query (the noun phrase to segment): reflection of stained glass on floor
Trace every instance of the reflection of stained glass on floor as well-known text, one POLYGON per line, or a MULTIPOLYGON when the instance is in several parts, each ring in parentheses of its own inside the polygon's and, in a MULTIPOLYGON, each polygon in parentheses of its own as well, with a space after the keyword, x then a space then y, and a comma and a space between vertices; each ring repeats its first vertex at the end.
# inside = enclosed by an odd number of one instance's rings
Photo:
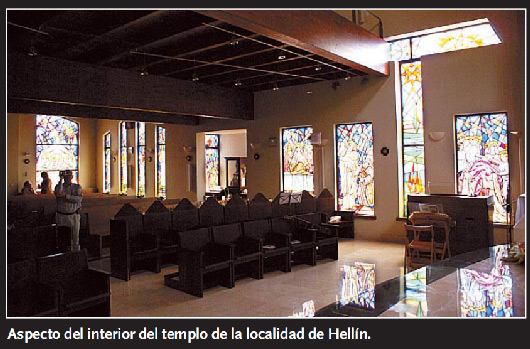
POLYGON ((460 317, 513 317, 512 290, 512 279, 508 276, 489 274, 467 269, 460 269, 458 272, 459 277, 460 299, 460 317))
POLYGON ((336 126, 337 181, 337 201, 339 210, 352 210, 363 215, 374 215, 374 178, 373 155, 373 138, 372 123, 359 123, 357 124, 344 124, 336 126))
POLYGON ((309 301, 303 303, 302 306, 302 311, 293 311, 293 315, 290 317, 314 317, 315 313, 315 304, 313 300, 309 300, 309 301))
POLYGON ((371 310, 375 309, 375 264, 363 263, 355 262, 354 265, 342 265, 340 271, 340 277, 341 281, 340 288, 340 293, 338 299, 339 306, 351 305, 371 310))
POLYGON ((426 287, 427 283, 426 278, 426 268, 423 267, 405 275, 405 298, 403 302, 405 307, 405 317, 424 317, 428 316, 428 311, 426 293, 426 287))
POLYGON ((494 196, 493 222, 498 223, 507 223, 506 205, 508 193, 509 171, 507 113, 498 113, 496 114, 487 114, 456 116, 455 124, 456 144, 456 163, 458 194, 473 196, 494 196))
POLYGON ((306 190, 310 192, 314 191, 313 178, 314 169, 313 158, 313 147, 311 144, 310 137, 313 132, 313 128, 309 126, 305 127, 287 128, 282 130, 282 134, 283 186, 283 191, 299 191, 306 190))

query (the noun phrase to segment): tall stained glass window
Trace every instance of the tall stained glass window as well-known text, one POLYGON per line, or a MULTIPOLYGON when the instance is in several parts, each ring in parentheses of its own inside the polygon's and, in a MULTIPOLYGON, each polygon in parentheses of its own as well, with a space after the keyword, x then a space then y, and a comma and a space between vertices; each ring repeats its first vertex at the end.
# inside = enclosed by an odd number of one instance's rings
POLYGON ((205 137, 205 168, 206 188, 206 192, 216 191, 220 190, 220 179, 219 140, 219 135, 215 134, 206 134, 205 137))
POLYGON ((374 216, 374 175, 373 152, 373 132, 372 123, 355 123, 351 124, 341 124, 336 126, 336 139, 337 193, 337 204, 338 210, 352 211, 356 211, 357 214, 370 216, 374 216))
POLYGON ((288 192, 305 190, 310 192, 314 192, 313 176, 314 172, 313 155, 313 147, 311 144, 310 137, 313 133, 313 128, 310 126, 290 128, 282 129, 282 175, 283 191, 288 192))
POLYGON ((156 189, 157 197, 165 199, 166 197, 166 129, 161 126, 156 126, 156 152, 157 166, 156 189))
POLYGON ((423 115, 422 82, 421 71, 421 62, 418 60, 400 64, 401 96, 402 143, 402 191, 404 196, 403 209, 405 211, 407 195, 424 193, 425 174, 424 159, 424 138, 423 115))
POLYGON ((399 216, 405 216, 407 195, 415 193, 424 193, 425 175, 422 90, 421 57, 427 55, 491 45, 501 43, 500 39, 487 19, 481 19, 456 24, 388 38, 392 60, 396 61, 396 71, 399 71, 399 80, 397 89, 401 97, 401 107, 398 111, 398 127, 400 134, 399 148, 403 151, 399 159, 401 170, 399 176, 401 183, 399 192, 401 204, 399 208, 399 216))
POLYGON ((104 148, 104 176, 103 189, 103 193, 110 193, 111 187, 111 137, 110 132, 105 133, 103 138, 104 148))
POLYGON ((36 181, 37 185, 42 182, 41 172, 47 172, 51 181, 53 186, 59 182, 59 171, 70 169, 73 173, 73 182, 78 182, 79 145, 79 127, 78 123, 60 116, 36 115, 36 181))
POLYGON ((493 221, 497 223, 507 223, 508 219, 505 206, 508 199, 509 175, 507 113, 495 113, 491 114, 459 115, 455 117, 457 191, 460 194, 474 196, 494 196, 494 208, 493 221))
POLYGON ((146 171, 146 155, 145 126, 145 122, 137 122, 136 125, 137 149, 137 197, 145 197, 146 171))
POLYGON ((128 176, 127 171, 127 131, 126 122, 121 122, 119 126, 120 126, 120 152, 119 150, 120 156, 120 166, 119 164, 120 172, 120 180, 119 195, 126 195, 127 193, 128 182, 127 180, 128 176))

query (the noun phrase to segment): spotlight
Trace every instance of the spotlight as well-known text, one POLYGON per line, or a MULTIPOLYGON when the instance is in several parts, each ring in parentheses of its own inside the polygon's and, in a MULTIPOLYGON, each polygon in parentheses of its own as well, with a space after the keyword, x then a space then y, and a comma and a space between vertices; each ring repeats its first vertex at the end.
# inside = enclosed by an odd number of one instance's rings
POLYGON ((237 79, 234 85, 237 86, 241 86, 242 84, 240 80, 238 79, 237 79))
POLYGON ((279 90, 279 88, 277 84, 275 82, 273 85, 273 91, 279 90))
POLYGON ((280 60, 282 60, 286 58, 286 56, 283 51, 279 51, 278 58, 280 60))
POLYGON ((140 73, 141 76, 148 76, 149 74, 145 66, 144 69, 143 67, 140 73))
POLYGON ((192 77, 192 81, 198 81, 199 79, 198 75, 196 74, 198 73, 193 73, 192 77))
POLYGON ((33 57, 37 56, 38 54, 33 44, 32 44, 29 49, 28 54, 28 56, 33 57))
POLYGON ((320 71, 322 68, 322 66, 318 65, 320 66, 315 67, 315 71, 320 71))

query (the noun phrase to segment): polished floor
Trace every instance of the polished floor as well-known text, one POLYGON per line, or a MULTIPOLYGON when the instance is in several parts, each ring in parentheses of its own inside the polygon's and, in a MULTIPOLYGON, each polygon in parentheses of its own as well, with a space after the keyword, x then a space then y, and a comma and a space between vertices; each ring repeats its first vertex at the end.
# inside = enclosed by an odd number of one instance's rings
MULTIPOLYGON (((204 298, 198 298, 165 286, 163 282, 163 276, 177 270, 174 266, 164 266, 160 275, 147 272, 135 272, 129 282, 111 278, 111 317, 173 317, 177 318, 196 317, 225 317, 229 318, 272 317, 288 317, 302 311, 302 305, 306 302, 314 301, 315 310, 327 306, 336 301, 340 286, 340 265, 358 262, 375 264, 375 271, 376 284, 399 276, 402 271, 404 247, 397 243, 377 242, 354 239, 344 239, 339 242, 339 257, 337 261, 329 259, 319 260, 316 266, 295 265, 289 273, 277 271, 266 273, 263 279, 259 280, 248 278, 237 280, 234 288, 230 289, 219 286, 205 290, 204 298)), ((109 271, 109 258, 91 262, 91 267, 109 271)))

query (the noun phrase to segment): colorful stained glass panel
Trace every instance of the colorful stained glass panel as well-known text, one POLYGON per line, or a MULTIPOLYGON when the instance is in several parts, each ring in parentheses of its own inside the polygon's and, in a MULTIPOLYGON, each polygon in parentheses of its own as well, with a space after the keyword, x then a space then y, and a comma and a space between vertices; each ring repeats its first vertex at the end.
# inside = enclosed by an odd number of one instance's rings
POLYGON ((137 197, 145 197, 146 173, 146 158, 145 135, 145 123, 141 122, 136 123, 137 127, 137 197))
POLYGON ((104 136, 104 174, 103 193, 110 193, 111 187, 111 137, 110 132, 107 132, 104 136))
POLYGON ((78 182, 79 144, 79 125, 75 122, 59 116, 41 115, 36 115, 36 185, 39 186, 42 180, 41 175, 42 172, 48 172, 48 176, 55 185, 59 182, 59 171, 68 169, 73 171, 73 182, 78 182))
POLYGON ((220 171, 219 148, 219 135, 210 134, 205 136, 205 170, 206 188, 206 192, 217 191, 221 189, 219 182, 220 171))
POLYGON ((128 194, 127 193, 128 182, 127 179, 127 130, 125 122, 121 122, 120 125, 120 183, 119 194, 124 195, 128 194))
POLYGON ((372 123, 359 123, 355 124, 342 124, 336 126, 337 181, 337 206, 339 210, 356 211, 357 214, 372 216, 374 215, 374 176, 373 153, 373 134, 372 123))
POLYGON ((310 137, 313 133, 313 128, 309 126, 305 127, 287 128, 282 130, 282 151, 283 167, 282 171, 283 175, 283 191, 289 192, 294 191, 305 191, 313 192, 314 188, 313 179, 314 168, 313 159, 313 147, 311 144, 310 137))
POLYGON ((375 309, 375 264, 355 262, 354 265, 342 265, 340 269, 340 278, 341 282, 340 287, 340 294, 338 298, 339 306, 351 305, 371 310, 375 309))
POLYGON ((166 136, 166 132, 165 127, 157 126, 156 131, 157 129, 157 181, 156 185, 157 191, 157 197, 166 199, 166 146, 165 142, 166 136))
POLYGON ((508 200, 509 172, 507 113, 496 113, 494 114, 484 114, 460 116, 456 116, 455 123, 456 145, 456 156, 457 188, 458 194, 474 196, 494 196, 494 206, 493 221, 497 223, 507 223, 508 219, 505 206, 508 200))

